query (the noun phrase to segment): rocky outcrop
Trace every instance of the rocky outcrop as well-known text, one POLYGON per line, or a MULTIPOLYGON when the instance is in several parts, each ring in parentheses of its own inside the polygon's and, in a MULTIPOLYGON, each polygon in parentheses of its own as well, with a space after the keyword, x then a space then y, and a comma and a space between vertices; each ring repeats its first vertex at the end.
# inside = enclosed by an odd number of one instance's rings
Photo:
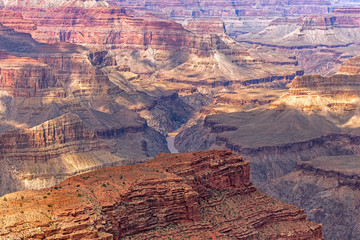
POLYGON ((3 133, 0 137, 1 167, 0 178, 2 183, 0 193, 1 195, 18 190, 29 189, 37 189, 51 186, 71 176, 84 172, 107 166, 111 166, 123 163, 123 159, 117 157, 109 153, 109 148, 103 141, 98 138, 95 132, 86 127, 77 115, 71 114, 67 114, 30 129, 14 130, 3 133))
POLYGON ((313 94, 322 95, 328 94, 333 95, 357 95, 359 90, 360 80, 360 76, 336 75, 331 77, 327 77, 315 76, 308 75, 306 76, 300 77, 294 80, 291 85, 291 89, 289 90, 289 94, 296 95, 309 95, 313 94))
POLYGON ((249 161, 252 167, 252 180, 260 186, 268 180, 280 177, 292 171, 298 161, 307 161, 317 156, 349 155, 356 154, 359 150, 358 142, 353 139, 357 139, 358 134, 355 130, 352 133, 348 132, 336 125, 336 121, 332 122, 325 116, 314 113, 310 114, 300 111, 292 109, 278 110, 280 109, 268 110, 260 109, 248 111, 246 109, 237 112, 207 116, 204 121, 180 132, 175 139, 175 146, 180 152, 187 151, 226 148, 242 155, 249 161))
POLYGON ((352 111, 358 108, 358 98, 360 82, 360 78, 358 74, 358 64, 359 60, 357 56, 349 60, 343 65, 338 73, 330 77, 326 77, 309 75, 296 78, 291 84, 291 88, 289 89, 288 93, 276 101, 272 103, 271 109, 278 108, 291 107, 305 111, 328 111, 337 112, 352 111))
POLYGON ((164 48, 164 46, 176 47, 183 46, 193 46, 193 35, 183 29, 180 24, 153 18, 148 20, 144 19, 131 17, 125 13, 124 9, 115 7, 105 8, 106 7, 92 8, 71 7, 67 8, 59 7, 57 8, 50 8, 45 10, 41 8, 20 8, 21 18, 17 15, 18 8, 14 8, 6 10, 6 14, 0 14, 0 22, 7 26, 15 27, 16 30, 31 33, 33 38, 38 41, 45 43, 68 42, 78 44, 84 44, 96 46, 102 46, 111 45, 110 48, 132 48, 141 49, 148 45, 158 48, 164 48), (13 20, 9 16, 9 12, 14 11, 13 16, 17 19, 21 19, 21 24, 17 25, 12 24, 13 20), (26 23, 36 27, 23 27, 26 23), (52 18, 55 14, 56 18, 52 18))
POLYGON ((50 67, 42 62, 26 57, 18 57, 12 56, 2 51, 0 58, 0 88, 6 91, 14 97, 39 97, 52 95, 61 98, 65 97, 65 93, 50 67))
POLYGON ((266 89, 258 88, 256 89, 245 89, 237 91, 224 93, 219 93, 214 96, 214 105, 227 106, 240 106, 257 106, 255 107, 266 105, 276 100, 284 94, 287 93, 287 90, 279 89, 272 90, 266 89))
MULTIPOLYGON (((51 45, 46 45, 36 48, 36 53, 27 53, 27 55, 50 66, 58 82, 61 83, 69 96, 83 96, 96 95, 113 94, 117 93, 121 90, 110 81, 108 77, 96 66, 94 66, 89 55, 97 55, 99 52, 92 52, 88 49, 77 45, 65 43, 58 43, 51 45)), ((50 79, 46 80, 50 82, 50 79)))
POLYGON ((223 21, 220 20, 222 19, 217 18, 214 18, 210 19, 200 19, 189 21, 183 24, 184 28, 190 31, 200 35, 203 34, 213 34, 220 35, 225 33, 225 27, 223 21))
POLYGON ((0 211, 7 213, 1 216, 0 237, 15 239, 20 236, 36 239, 50 238, 55 239, 71 238, 82 239, 107 239, 134 238, 138 239, 163 238, 170 236, 179 238, 218 239, 254 239, 258 238, 277 239, 321 239, 321 226, 308 221, 303 211, 292 206, 284 204, 257 191, 249 180, 249 165, 239 157, 228 151, 210 151, 184 154, 163 154, 148 162, 139 165, 104 169, 71 178, 52 188, 35 191, 20 192, 6 195, 1 198, 0 211))
POLYGON ((272 196, 277 197, 283 201, 305 208, 310 220, 322 223, 324 230, 324 239, 358 239, 360 236, 360 230, 358 222, 360 215, 357 205, 359 204, 359 173, 358 166, 360 159, 358 156, 333 156, 331 157, 322 157, 314 159, 308 162, 300 163, 296 167, 294 171, 265 185, 262 189, 272 196))
POLYGON ((360 56, 356 56, 350 59, 342 65, 338 73, 338 74, 345 75, 360 75, 360 56))

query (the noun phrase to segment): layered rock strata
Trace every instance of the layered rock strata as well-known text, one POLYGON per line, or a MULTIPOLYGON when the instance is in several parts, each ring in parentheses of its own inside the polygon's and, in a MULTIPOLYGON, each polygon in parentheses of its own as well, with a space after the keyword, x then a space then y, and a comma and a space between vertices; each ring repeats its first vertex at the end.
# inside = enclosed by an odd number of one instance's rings
POLYGON ((276 110, 264 110, 260 109, 248 111, 243 109, 239 112, 207 116, 204 121, 196 124, 187 129, 180 132, 175 139, 175 148, 182 152, 186 151, 227 148, 244 156, 250 163, 252 167, 252 180, 259 185, 270 179, 276 178, 284 175, 292 171, 299 160, 306 161, 318 156, 345 155, 351 155, 359 152, 359 146, 357 141, 359 134, 354 130, 346 131, 324 116, 313 113, 305 113, 294 109, 276 110))
POLYGON ((9 55, 5 52, 0 52, 0 88, 8 92, 12 97, 44 97, 50 95, 61 98, 65 97, 65 93, 60 84, 57 80, 50 66, 47 65, 42 62, 36 60, 28 57, 17 57, 9 55))
POLYGON ((256 1, 258 2, 238 0, 204 1, 175 1, 169 2, 157 0, 149 1, 135 1, 129 0, 125 1, 113 0, 108 0, 109 3, 124 7, 129 11, 135 11, 145 14, 149 12, 159 17, 166 19, 172 19, 178 22, 186 22, 186 20, 218 17, 222 19, 225 23, 227 31, 232 34, 241 34, 245 32, 258 31, 264 28, 273 18, 284 16, 288 17, 290 16, 308 14, 316 14, 327 13, 330 6, 330 2, 325 0, 321 1, 256 1))
POLYGON ((351 57, 359 54, 358 45, 358 40, 360 32, 359 25, 358 8, 351 8, 337 9, 328 14, 322 14, 307 15, 299 17, 285 18, 279 18, 275 19, 263 30, 243 35, 238 35, 236 39, 240 41, 279 49, 279 51, 284 51, 291 52, 295 54, 300 65, 307 74, 319 74, 323 76, 330 76, 336 73, 342 64, 351 57))
POLYGON ((4 31, 0 32, 1 39, 0 43, 9 47, 0 52, 0 109, 0 134, 15 128, 30 128, 69 112, 76 113, 95 132, 102 138, 107 140, 112 152, 128 159, 147 159, 167 150, 165 139, 157 130, 165 134, 166 131, 176 129, 188 119, 193 109, 181 100, 176 93, 161 89, 152 90, 148 92, 124 79, 118 74, 114 76, 105 69, 116 64, 116 60, 103 50, 91 49, 78 45, 66 43, 44 44, 37 43, 27 34, 22 34, 3 26, 4 31), (139 151, 129 151, 129 149, 136 149, 139 151), (140 117, 144 117, 146 121, 140 117))
POLYGON ((356 110, 358 107, 358 98, 360 82, 359 69, 359 57, 355 57, 348 60, 340 69, 338 73, 330 77, 324 77, 316 75, 311 75, 298 77, 291 83, 291 87, 286 95, 283 96, 272 104, 271 108, 278 108, 291 107, 307 111, 316 111, 320 112, 324 111, 341 112, 347 112, 356 110))
POLYGON ((360 235, 359 221, 360 215, 357 205, 359 204, 359 164, 360 158, 357 156, 333 156, 331 157, 322 157, 316 158, 308 162, 298 163, 294 171, 265 185, 263 189, 273 196, 278 198, 285 202, 299 206, 305 209, 308 214, 309 219, 322 224, 324 229, 324 239, 358 239, 360 235))
POLYGON ((0 194, 26 189, 37 189, 51 186, 71 176, 84 172, 104 167, 117 165, 125 162, 124 160, 111 154, 107 145, 97 137, 96 133, 85 126, 78 116, 74 114, 66 114, 62 116, 46 122, 30 129, 12 130, 2 134, 0 137, 1 167, 0 177, 1 181, 1 187, 0 194))
POLYGON ((256 190, 249 180, 249 165, 240 158, 228 151, 209 151, 183 154, 162 154, 155 159, 143 164, 133 166, 109 168, 100 170, 69 179, 53 188, 36 191, 26 191, 6 195, 1 198, 0 211, 7 213, 0 218, 1 225, 0 236, 6 238, 13 238, 54 239, 72 238, 81 239, 108 239, 133 238, 140 239, 173 237, 180 239, 188 238, 211 239, 254 239, 258 238, 279 239, 321 239, 321 226, 308 221, 303 211, 269 197, 256 190))
POLYGON ((180 24, 175 23, 154 18, 145 19, 132 17, 126 14, 123 8, 109 7, 88 8, 74 7, 61 7, 45 9, 41 8, 26 8, 20 8, 21 15, 16 14, 19 8, 11 8, 3 11, 0 21, 6 26, 13 27, 17 30, 31 33, 33 38, 38 41, 44 43, 67 42, 78 44, 84 44, 96 46, 107 45, 111 45, 111 48, 126 48, 128 47, 140 49, 147 45, 161 48, 165 45, 172 46, 193 46, 193 35, 183 29, 180 24), (13 17, 17 19, 20 24, 14 26, 13 21, 9 16, 9 12, 13 11, 13 17), (23 27, 27 24, 34 27, 23 27), (55 19, 51 16, 57 16, 55 19))
MULTIPOLYGON (((277 81, 290 82, 295 76, 303 74, 302 68, 297 67, 297 61, 286 54, 275 54, 269 50, 257 49, 251 49, 238 45, 226 35, 223 21, 217 18, 206 20, 188 21, 183 28, 180 24, 170 21, 166 21, 150 16, 133 17, 120 8, 113 7, 105 8, 65 8, 60 7, 51 9, 33 8, 8 8, 0 12, 0 21, 5 25, 27 33, 31 33, 34 39, 44 43, 66 42, 84 45, 88 47, 104 48, 112 51, 106 61, 94 61, 103 65, 132 66, 126 72, 122 71, 122 76, 137 76, 137 78, 161 81, 168 87, 176 85, 175 89, 180 92, 186 84, 190 92, 195 88, 202 86, 218 87, 256 84, 277 81)), ((96 59, 104 60, 104 56, 100 56, 96 59)))

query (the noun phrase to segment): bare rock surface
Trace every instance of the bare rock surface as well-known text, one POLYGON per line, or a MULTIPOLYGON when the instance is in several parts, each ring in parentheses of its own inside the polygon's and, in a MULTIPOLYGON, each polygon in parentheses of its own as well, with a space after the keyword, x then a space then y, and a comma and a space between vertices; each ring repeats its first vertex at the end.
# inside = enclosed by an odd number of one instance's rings
POLYGON ((284 204, 259 192, 249 181, 249 164, 240 157, 228 151, 208 151, 182 154, 163 154, 146 163, 132 166, 108 168, 71 178, 52 188, 35 191, 24 191, 6 195, 1 198, 0 206, 1 216, 0 236, 6 238, 61 239, 65 238, 88 239, 115 239, 126 238, 147 239, 152 238, 165 239, 170 235, 177 239, 191 238, 204 239, 254 239, 258 238, 277 239, 321 239, 321 226, 308 221, 303 211, 290 205, 284 204))
POLYGON ((267 193, 288 203, 297 205, 305 209, 310 220, 322 223, 324 230, 324 239, 359 239, 360 230, 358 225, 359 213, 358 207, 359 201, 359 156, 331 156, 316 158, 308 162, 299 163, 296 167, 294 171, 278 179, 271 181, 262 188, 267 193))

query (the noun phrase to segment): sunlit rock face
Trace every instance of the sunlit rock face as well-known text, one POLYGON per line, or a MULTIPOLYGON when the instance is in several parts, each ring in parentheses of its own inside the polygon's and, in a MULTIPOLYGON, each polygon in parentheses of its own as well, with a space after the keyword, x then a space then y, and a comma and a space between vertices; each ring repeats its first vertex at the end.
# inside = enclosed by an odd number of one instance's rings
POLYGON ((341 68, 339 72, 331 77, 326 77, 309 75, 296 78, 292 83, 288 93, 278 100, 273 103, 271 108, 279 108, 286 106, 309 111, 318 111, 320 112, 325 111, 340 112, 353 111, 358 108, 360 79, 359 72, 359 56, 349 59, 341 68))
POLYGON ((111 154, 107 145, 103 141, 98 138, 95 132, 86 127, 78 116, 73 114, 67 114, 29 129, 14 130, 6 132, 0 136, 1 166, 0 176, 1 180, 1 194, 27 189, 39 189, 45 187, 49 187, 71 176, 84 172, 104 167, 120 164, 124 160, 111 154))
POLYGON ((189 105, 182 101, 176 92, 155 88, 153 92, 147 92, 115 74, 111 74, 112 70, 102 68, 116 68, 114 58, 108 56, 108 52, 69 43, 59 42, 52 44, 40 43, 31 38, 30 34, 22 33, 1 25, 0 38, 0 45, 2 49, 0 53, 0 133, 3 140, 4 154, 1 160, 4 171, 1 178, 3 183, 2 194, 18 190, 38 188, 51 186, 66 178, 83 172, 108 166, 128 164, 147 160, 162 152, 168 152, 165 139, 166 132, 177 128, 186 121, 193 110, 189 105), (72 139, 68 137, 56 137, 68 124, 74 128, 82 126, 95 134, 97 141, 88 138, 73 140, 69 143, 58 142, 46 143, 50 138, 46 135, 35 138, 42 131, 49 133, 55 131, 54 139, 72 139), (13 146, 9 146, 4 143, 11 138, 13 146), (66 117, 68 114, 76 116, 77 120, 66 117), (54 123, 55 119, 61 117, 60 124, 54 123), (49 122, 50 127, 43 127, 44 122, 49 122), (41 146, 36 143, 43 142, 48 145, 41 146), (73 120, 80 123, 72 125, 73 120), (32 130, 37 127, 43 130, 32 130), (8 167, 10 161, 13 167, 8 167), (54 170, 50 166, 57 166, 54 170))
POLYGON ((354 139, 358 138, 359 118, 358 114, 359 102, 359 76, 355 75, 358 57, 349 60, 343 67, 342 71, 332 77, 310 76, 297 77, 291 84, 291 88, 277 100, 272 101, 269 105, 253 110, 241 110, 226 114, 219 113, 214 115, 208 116, 203 121, 183 131, 175 138, 175 146, 181 151, 214 148, 227 148, 246 156, 253 166, 252 171, 257 171, 253 175, 255 183, 261 183, 269 179, 279 177, 291 171, 299 160, 306 161, 321 155, 350 155, 357 154, 359 150, 358 143, 354 139))
MULTIPOLYGON (((93 63, 102 66, 118 66, 117 71, 122 76, 129 79, 145 79, 160 82, 169 89, 173 89, 181 93, 190 93, 203 86, 217 88, 230 86, 236 88, 247 85, 279 81, 284 85, 303 73, 292 54, 280 54, 275 51, 258 47, 244 46, 237 43, 228 36, 223 22, 218 18, 203 20, 188 21, 182 26, 175 22, 161 20, 152 16, 133 17, 122 8, 110 7, 108 8, 59 8, 43 9, 39 8, 23 9, 19 11, 15 8, 7 9, 0 13, 0 21, 10 27, 14 27, 19 31, 29 32, 36 40, 45 43, 67 42, 104 50, 104 52, 97 55, 89 55, 93 63), (58 18, 51 18, 54 14, 58 18)), ((98 72, 92 75, 100 75, 98 72)))
POLYGON ((27 238, 37 238, 44 236, 56 238, 101 239, 132 239, 166 238, 170 236, 181 239, 232 239, 236 238, 247 239, 263 238, 278 239, 321 239, 321 226, 307 220, 303 210, 280 202, 258 191, 249 180, 249 164, 240 157, 228 151, 208 151, 182 154, 162 154, 146 163, 132 166, 106 168, 71 178, 54 187, 37 191, 24 191, 6 195, 1 198, 0 211, 7 211, 7 215, 1 215, 0 221, 5 228, 0 229, 1 235, 12 239, 20 233, 27 238), (40 212, 51 212, 53 219, 49 218, 40 212), (26 219, 25 225, 20 219, 26 219))

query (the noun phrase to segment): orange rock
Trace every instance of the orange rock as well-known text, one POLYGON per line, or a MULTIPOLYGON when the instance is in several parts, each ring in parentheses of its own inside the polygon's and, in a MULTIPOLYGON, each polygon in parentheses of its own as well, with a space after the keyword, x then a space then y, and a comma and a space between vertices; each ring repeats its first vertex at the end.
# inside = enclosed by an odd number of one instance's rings
POLYGON ((152 238, 165 239, 169 236, 179 239, 254 239, 258 238, 277 239, 321 239, 321 226, 308 221, 303 211, 292 206, 284 204, 257 191, 249 180, 249 164, 240 157, 228 151, 208 151, 182 154, 162 154, 148 162, 137 165, 104 169, 71 178, 52 188, 35 191, 26 191, 9 194, 0 198, 0 221, 0 237, 11 238, 20 235, 29 238, 41 237, 45 235, 49 239, 115 239, 124 238, 148 239, 152 238))

